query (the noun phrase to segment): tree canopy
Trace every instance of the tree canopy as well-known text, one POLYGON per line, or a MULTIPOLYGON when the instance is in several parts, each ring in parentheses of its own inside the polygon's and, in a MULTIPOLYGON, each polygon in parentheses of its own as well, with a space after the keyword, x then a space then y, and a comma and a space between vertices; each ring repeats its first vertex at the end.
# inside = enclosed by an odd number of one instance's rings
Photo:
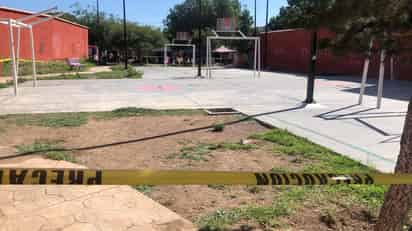
POLYGON ((195 37, 196 33, 195 31, 200 23, 203 25, 203 30, 207 31, 216 27, 217 18, 232 17, 237 20, 239 29, 240 29, 246 33, 250 33, 253 24, 253 20, 250 14, 250 11, 242 8, 239 0, 201 0, 201 16, 199 16, 199 0, 186 0, 182 3, 176 5, 170 9, 169 13, 164 21, 166 36, 171 40, 175 37, 177 32, 192 32, 195 37))
MULTIPOLYGON (((89 27, 89 44, 97 45, 102 49, 108 51, 116 51, 120 53, 123 49, 124 44, 123 33, 123 20, 113 15, 101 11, 98 24, 97 19, 96 10, 92 8, 81 8, 78 4, 73 6, 72 12, 66 14, 62 17, 67 19, 89 27)), ((133 22, 127 22, 127 33, 128 45, 130 52, 140 58, 141 56, 146 54, 154 48, 162 47, 165 41, 162 31, 160 29, 151 26, 143 25, 133 22)))

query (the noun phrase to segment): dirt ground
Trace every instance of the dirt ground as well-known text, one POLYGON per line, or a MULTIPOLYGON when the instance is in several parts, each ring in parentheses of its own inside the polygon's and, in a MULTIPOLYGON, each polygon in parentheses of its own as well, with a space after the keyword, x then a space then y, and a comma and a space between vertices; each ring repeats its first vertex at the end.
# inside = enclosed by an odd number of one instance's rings
MULTIPOLYGON (((180 158, 176 157, 182 148, 202 144, 237 143, 253 134, 269 130, 254 121, 249 121, 225 127, 224 132, 213 132, 205 130, 141 142, 71 153, 77 162, 91 168, 120 169, 182 169, 248 171, 269 171, 273 168, 280 167, 299 170, 303 163, 297 163, 294 158, 283 155, 274 155, 273 150, 273 144, 260 141, 254 141, 259 148, 250 150, 213 150, 205 156, 205 160, 197 160, 180 158)), ((237 119, 237 116, 217 116, 195 115, 170 116, 145 116, 122 118, 107 120, 91 120, 86 124, 80 127, 64 128, 49 128, 45 127, 8 125, 0 134, 0 156, 16 152, 15 145, 30 144, 40 139, 62 141, 64 147, 75 148, 91 146, 151 136, 178 130, 193 128, 237 119)), ((147 193, 150 197, 186 218, 195 222, 199 217, 213 212, 219 209, 234 208, 246 205, 270 205, 279 193, 279 189, 275 187, 217 186, 155 186, 147 193)), ((361 217, 362 208, 341 208, 338 213, 339 224, 331 226, 320 220, 321 206, 312 206, 301 209, 298 216, 281 218, 288 226, 287 230, 366 230, 370 228, 369 222, 361 217)), ((257 228, 245 230, 264 230, 257 224, 248 224, 257 228)), ((4 160, 0 162, 21 161, 22 157, 9 160, 4 160)), ((240 223, 232 228, 240 227, 240 223)))

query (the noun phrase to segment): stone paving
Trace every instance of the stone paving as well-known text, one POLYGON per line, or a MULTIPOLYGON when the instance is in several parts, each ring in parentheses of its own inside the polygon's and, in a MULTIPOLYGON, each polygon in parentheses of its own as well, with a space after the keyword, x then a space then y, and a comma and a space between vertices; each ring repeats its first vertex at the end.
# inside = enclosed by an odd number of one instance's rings
MULTIPOLYGON (((196 230, 193 224, 166 208, 128 186, 58 186, 48 185, 46 186, 0 186, 0 230, 15 230, 50 231, 54 230, 65 231, 83 230, 110 231, 114 230, 129 231, 192 231, 196 230)), ((11 168, 15 167, 62 168, 85 168, 82 166, 62 161, 47 160, 40 157, 34 157, 13 163, 2 161, 0 167, 6 167, 11 168)))

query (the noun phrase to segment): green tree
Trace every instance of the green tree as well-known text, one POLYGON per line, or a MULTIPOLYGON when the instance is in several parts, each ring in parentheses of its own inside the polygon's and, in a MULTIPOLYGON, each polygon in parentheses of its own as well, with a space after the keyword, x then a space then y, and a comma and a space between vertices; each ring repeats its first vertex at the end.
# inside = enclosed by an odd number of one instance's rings
MULTIPOLYGON (((123 24, 122 19, 115 17, 114 15, 103 12, 100 13, 99 24, 97 24, 97 17, 95 9, 90 7, 86 8, 81 8, 79 4, 75 4, 72 8, 72 12, 66 13, 63 17, 67 19, 89 27, 89 44, 95 44, 99 46, 101 50, 111 51, 115 51, 119 53, 123 52, 124 41, 123 34, 123 24)), ((137 57, 138 61, 141 61, 142 56, 148 54, 154 48, 162 47, 165 42, 165 39, 162 31, 158 28, 143 25, 133 22, 127 22, 127 35, 129 50, 130 54, 137 57)))

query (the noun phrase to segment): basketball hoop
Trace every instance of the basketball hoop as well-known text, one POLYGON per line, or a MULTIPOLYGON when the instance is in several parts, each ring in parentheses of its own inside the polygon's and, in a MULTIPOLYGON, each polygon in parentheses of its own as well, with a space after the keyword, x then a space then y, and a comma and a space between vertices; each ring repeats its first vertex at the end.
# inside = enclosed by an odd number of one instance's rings
POLYGON ((189 32, 177 32, 176 35, 176 39, 174 40, 181 41, 191 41, 192 39, 191 33, 189 32))
POLYGON ((218 18, 217 20, 217 24, 216 28, 218 32, 230 32, 237 31, 237 22, 235 18, 230 17, 226 17, 224 18, 218 18))

